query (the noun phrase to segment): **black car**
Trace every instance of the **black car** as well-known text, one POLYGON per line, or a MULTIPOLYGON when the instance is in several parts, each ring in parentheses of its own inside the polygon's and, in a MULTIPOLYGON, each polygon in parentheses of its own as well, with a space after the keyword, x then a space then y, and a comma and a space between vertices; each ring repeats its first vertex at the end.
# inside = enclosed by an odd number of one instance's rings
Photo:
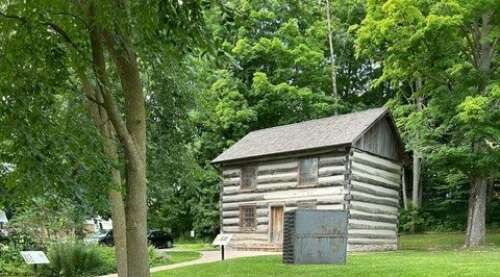
POLYGON ((173 236, 170 234, 164 231, 157 230, 153 230, 148 233, 147 239, 148 237, 148 243, 156 248, 172 248, 173 246, 173 236))
MULTIPOLYGON (((173 246, 173 236, 168 233, 163 231, 157 230, 153 230, 149 232, 148 231, 147 240, 148 238, 148 243, 156 248, 172 248, 173 246)), ((113 233, 111 229, 110 230, 106 232, 106 234, 99 239, 99 244, 103 245, 112 246, 114 245, 113 233)))
POLYGON ((98 241, 97 243, 100 245, 113 246, 114 244, 113 234, 112 230, 105 230, 98 234, 96 234, 96 239, 97 237, 98 241))

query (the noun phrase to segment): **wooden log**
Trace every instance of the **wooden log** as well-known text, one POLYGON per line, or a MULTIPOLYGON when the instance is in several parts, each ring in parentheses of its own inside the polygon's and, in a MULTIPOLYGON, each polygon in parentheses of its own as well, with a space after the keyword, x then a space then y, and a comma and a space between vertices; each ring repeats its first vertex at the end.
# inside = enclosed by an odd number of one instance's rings
POLYGON ((395 215, 399 215, 399 210, 397 207, 378 204, 369 203, 357 201, 350 201, 349 208, 355 210, 366 212, 379 213, 395 215))
POLYGON ((259 168, 257 172, 257 175, 270 175, 277 174, 294 172, 298 172, 298 166, 293 166, 295 167, 285 168, 266 169, 261 169, 259 168))
POLYGON ((298 201, 304 201, 315 200, 319 203, 330 203, 332 204, 337 203, 344 204, 344 194, 333 194, 335 195, 327 194, 322 194, 320 195, 301 195, 296 197, 292 197, 283 199, 269 199, 257 201, 236 202, 228 203, 222 203, 222 211, 230 211, 239 210, 239 207, 243 205, 256 205, 256 209, 263 208, 268 208, 270 204, 281 203, 285 205, 292 205, 298 201))
POLYGON ((354 162, 363 164, 372 167, 390 172, 397 174, 401 173, 400 172, 400 165, 387 159, 386 159, 365 153, 355 150, 354 153, 353 157, 352 157, 354 162))
POLYGON ((223 179, 223 183, 224 187, 239 186, 240 186, 240 178, 238 177, 234 177, 232 178, 227 178, 223 179))
POLYGON ((385 205, 396 207, 399 207, 399 203, 398 199, 392 198, 375 196, 370 194, 360 192, 356 191, 351 191, 350 199, 352 202, 352 200, 369 203, 385 205))
POLYGON ((362 220, 351 218, 349 220, 349 228, 356 229, 377 229, 392 230, 397 231, 397 224, 384 222, 379 222, 367 220, 362 220))
MULTIPOLYGON (((222 207, 222 211, 239 211, 242 204, 240 203, 223 203, 222 207)), ((262 209, 267 209, 268 207, 267 203, 245 203, 248 205, 255 205, 257 210, 262 209)))
POLYGON ((382 235, 391 236, 391 238, 396 238, 397 236, 397 232, 394 230, 388 230, 364 229, 349 229, 348 232, 349 236, 354 235, 360 235, 364 234, 373 235, 373 234, 378 235, 382 235))
POLYGON ((241 173, 241 170, 239 169, 224 169, 222 172, 222 176, 225 178, 240 177, 241 173))
POLYGON ((257 170, 258 174, 261 174, 261 172, 268 172, 284 170, 291 171, 298 168, 298 161, 296 160, 288 160, 286 161, 270 162, 259 165, 257 170))
POLYGON ((243 191, 238 188, 224 189, 223 195, 225 196, 241 194, 261 193, 268 192, 282 191, 295 190, 301 190, 314 188, 331 187, 335 185, 340 187, 339 183, 328 182, 324 181, 326 182, 321 182, 316 185, 306 186, 300 186, 296 183, 283 183, 271 184, 259 185, 253 190, 243 190, 243 191))
POLYGON ((223 204, 226 203, 246 202, 252 202, 265 199, 263 194, 257 194, 259 195, 251 194, 245 194, 241 195, 239 194, 234 197, 227 196, 223 197, 223 204))
MULTIPOLYGON (((233 211, 224 211, 222 212, 223 216, 223 218, 239 218, 240 216, 240 212, 239 210, 235 210, 233 211)), ((257 209, 256 213, 257 217, 267 217, 268 215, 268 209, 266 208, 262 208, 264 209, 257 209)))
POLYGON ((397 242, 392 244, 364 245, 348 244, 347 247, 347 251, 352 252, 358 252, 377 251, 386 251, 397 250, 398 248, 397 242))
POLYGON ((268 234, 268 225, 259 225, 253 230, 249 230, 240 228, 239 225, 237 226, 223 226, 223 231, 224 233, 241 234, 251 233, 254 234, 268 234))
POLYGON ((397 227, 394 223, 393 226, 388 226, 372 225, 362 224, 350 223, 349 225, 349 229, 352 230, 358 229, 363 230, 392 230, 396 231, 397 229, 397 227))
POLYGON ((345 173, 345 166, 341 165, 342 166, 330 166, 320 167, 319 170, 319 177, 324 177, 336 175, 344 175, 345 173))
MULTIPOLYGON (((223 225, 224 227, 229 226, 240 226, 240 223, 239 218, 230 218, 226 219, 227 218, 223 219, 223 225)), ((268 225, 268 223, 269 219, 266 217, 264 218, 257 218, 257 225, 268 225)))
MULTIPOLYGON (((317 198, 313 199, 308 199, 304 201, 315 201, 316 205, 319 206, 338 205, 340 204, 341 205, 344 203, 343 198, 340 196, 335 199, 330 199, 329 197, 320 199, 317 198)), ((290 207, 297 207, 298 201, 294 200, 288 200, 286 201, 285 202, 285 206, 290 207)))
POLYGON ((398 236, 394 235, 381 234, 369 233, 365 233, 357 234, 359 233, 355 233, 353 234, 349 234, 348 237, 354 239, 358 238, 359 239, 392 239, 396 240, 398 236))
POLYGON ((351 181, 351 190, 356 191, 362 192, 373 195, 383 197, 387 197, 397 199, 399 199, 399 191, 380 186, 364 183, 357 181, 351 181))
POLYGON ((341 186, 344 186, 345 180, 345 176, 343 175, 334 175, 336 176, 320 177, 318 179, 318 184, 321 185, 341 186))
POLYGON ((390 244, 396 244, 398 240, 394 239, 375 239, 355 238, 348 238, 348 244, 355 245, 371 245, 390 244))
POLYGON ((256 177, 257 184, 267 183, 265 184, 273 183, 294 182, 298 181, 298 173, 296 172, 293 172, 289 173, 285 173, 266 175, 260 175, 256 177))
POLYGON ((379 169, 359 163, 353 163, 352 165, 352 169, 356 170, 363 173, 381 177, 385 179, 389 180, 393 182, 398 183, 400 182, 400 174, 396 174, 392 172, 379 169))
POLYGON ((319 162, 319 167, 330 166, 341 166, 345 164, 345 159, 346 161, 345 154, 345 153, 340 156, 335 156, 331 157, 331 156, 320 157, 319 162))
POLYGON ((352 180, 358 181, 366 183, 394 189, 398 191, 400 190, 400 184, 399 182, 395 182, 376 176, 360 172, 356 170, 352 170, 352 180))
POLYGON ((307 197, 314 198, 315 196, 338 195, 343 194, 343 187, 337 186, 326 186, 324 187, 316 187, 304 189, 305 188, 300 187, 283 191, 263 192, 252 193, 244 194, 228 195, 223 197, 223 203, 243 202, 248 201, 271 200, 282 200, 291 199, 299 197, 307 197))
POLYGON ((383 222, 397 224, 398 222, 398 218, 396 217, 390 217, 386 215, 382 215, 372 214, 355 211, 351 211, 350 214, 350 218, 355 219, 371 221, 379 222, 383 222))
POLYGON ((317 204, 316 209, 321 210, 344 210, 344 205, 342 204, 338 204, 334 205, 318 205, 317 204))

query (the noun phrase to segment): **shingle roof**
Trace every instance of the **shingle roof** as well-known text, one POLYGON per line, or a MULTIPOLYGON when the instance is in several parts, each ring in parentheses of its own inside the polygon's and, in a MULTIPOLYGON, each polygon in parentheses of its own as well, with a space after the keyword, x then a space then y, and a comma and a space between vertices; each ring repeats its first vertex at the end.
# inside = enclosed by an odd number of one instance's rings
POLYGON ((217 163, 276 154, 319 148, 344 145, 350 144, 379 119, 386 115, 388 111, 384 108, 376 108, 363 111, 318 119, 253 131, 248 134, 217 157, 212 162, 217 163))

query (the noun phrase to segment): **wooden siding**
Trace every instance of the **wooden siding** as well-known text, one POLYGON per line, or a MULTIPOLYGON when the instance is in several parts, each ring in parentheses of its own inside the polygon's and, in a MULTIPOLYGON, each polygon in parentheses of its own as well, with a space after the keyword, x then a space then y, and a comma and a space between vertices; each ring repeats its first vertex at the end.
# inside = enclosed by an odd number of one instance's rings
POLYGON ((235 166, 223 168, 222 175, 223 179, 222 186, 221 216, 223 233, 234 233, 232 245, 239 248, 255 248, 264 249, 268 247, 278 248, 282 245, 272 245, 270 238, 269 218, 271 206, 283 206, 285 212, 296 208, 299 201, 314 201, 317 209, 345 209, 346 152, 342 150, 311 157, 318 157, 318 184, 303 186, 298 185, 298 167, 300 158, 293 158, 255 163, 257 167, 256 186, 253 190, 240 190, 241 170, 235 166), (243 205, 256 205, 256 228, 250 232, 239 227, 239 208, 243 205))
POLYGON ((385 157, 389 158, 393 160, 400 160, 398 141, 397 141, 395 132, 392 128, 389 122, 387 116, 379 121, 372 127, 365 132, 356 142, 354 142, 353 146, 366 151, 385 157))
POLYGON ((349 200, 348 251, 354 251, 385 250, 397 250, 398 240, 399 208, 400 177, 401 166, 396 162, 356 149, 352 149, 349 161, 350 166, 348 166, 350 172, 348 180, 349 192, 349 200))

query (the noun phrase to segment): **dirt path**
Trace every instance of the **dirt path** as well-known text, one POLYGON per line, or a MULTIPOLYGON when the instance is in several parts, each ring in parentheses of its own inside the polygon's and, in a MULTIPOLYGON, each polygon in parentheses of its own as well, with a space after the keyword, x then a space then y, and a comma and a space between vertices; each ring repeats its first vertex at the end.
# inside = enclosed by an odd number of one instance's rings
MULTIPOLYGON (((151 268, 149 272, 158 272, 177 268, 199 264, 203 264, 213 262, 220 261, 221 259, 220 251, 199 251, 203 255, 198 259, 174 264, 155 267, 151 268)), ((275 252, 253 251, 243 251, 227 250, 225 254, 225 259, 230 259, 244 257, 248 257, 270 255, 277 255, 282 253, 280 252, 275 252)), ((103 277, 116 277, 118 276, 114 274, 100 276, 103 277)), ((178 251, 184 251, 180 249, 173 250, 168 250, 165 252, 178 251)), ((185 250, 186 251, 190 250, 185 250)))

